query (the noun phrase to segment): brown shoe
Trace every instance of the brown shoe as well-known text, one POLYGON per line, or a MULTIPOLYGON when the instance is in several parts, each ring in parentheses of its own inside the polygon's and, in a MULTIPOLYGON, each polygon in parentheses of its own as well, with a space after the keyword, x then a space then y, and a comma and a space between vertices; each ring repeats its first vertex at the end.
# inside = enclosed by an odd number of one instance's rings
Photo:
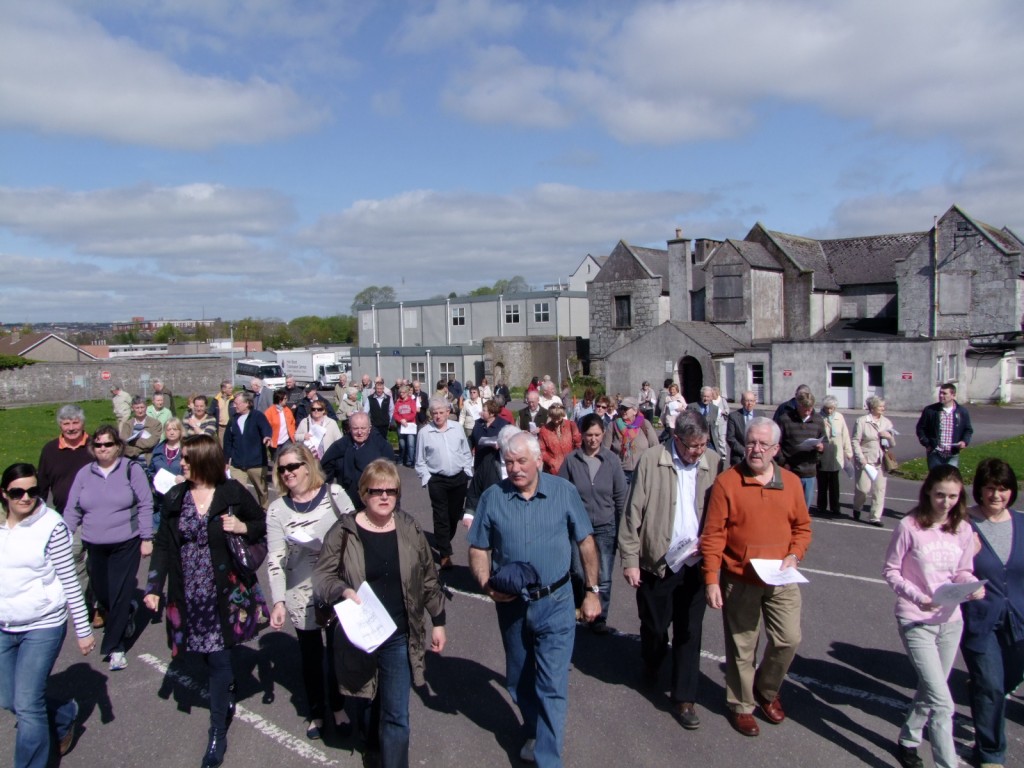
POLYGON ((697 730, 700 726, 700 719, 696 712, 694 703, 690 702, 673 702, 672 707, 672 712, 684 729, 691 730, 697 730))
POLYGON ((93 628, 103 628, 105 625, 105 618, 103 614, 98 608, 95 613, 91 624, 93 628))
POLYGON ((759 726, 752 713, 747 713, 729 712, 729 719, 730 723, 734 729, 743 735, 749 737, 755 737, 759 735, 759 726))
POLYGON ((776 696, 774 700, 769 701, 759 693, 755 685, 754 694, 755 698, 764 717, 772 724, 779 724, 783 722, 786 716, 781 704, 780 696, 776 696))

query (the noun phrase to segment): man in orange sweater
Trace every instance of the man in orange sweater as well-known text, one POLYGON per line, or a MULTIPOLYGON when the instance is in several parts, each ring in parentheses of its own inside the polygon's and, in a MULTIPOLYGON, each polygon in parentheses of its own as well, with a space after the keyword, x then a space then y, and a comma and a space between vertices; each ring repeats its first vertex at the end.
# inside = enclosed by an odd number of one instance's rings
POLYGON ((781 569, 797 568, 811 542, 811 525, 799 477, 772 462, 779 450, 780 428, 768 418, 754 418, 746 431, 744 460, 719 475, 711 491, 701 542, 707 605, 714 609, 724 609, 726 652, 726 692, 731 724, 740 734, 757 737, 760 728, 752 713, 758 707, 769 723, 778 724, 786 719, 778 693, 801 639, 800 626, 801 594, 797 585, 770 586, 760 579, 750 563, 750 557, 781 561, 781 569), (754 667, 763 616, 768 643, 759 668, 754 667))

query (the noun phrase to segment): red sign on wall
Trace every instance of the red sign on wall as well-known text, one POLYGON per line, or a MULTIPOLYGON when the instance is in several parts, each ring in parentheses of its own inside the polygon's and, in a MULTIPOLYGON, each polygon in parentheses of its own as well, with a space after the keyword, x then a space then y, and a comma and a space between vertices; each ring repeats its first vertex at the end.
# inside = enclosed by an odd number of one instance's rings
POLYGON ((901 375, 901 379, 905 381, 909 381, 913 380, 913 373, 904 371, 901 375))
POLYGON ((785 377, 792 377, 793 373, 793 371, 788 369, 784 369, 781 374, 785 377))
POLYGON ((110 372, 105 370, 101 372, 101 379, 105 381, 110 380, 111 376, 110 372))

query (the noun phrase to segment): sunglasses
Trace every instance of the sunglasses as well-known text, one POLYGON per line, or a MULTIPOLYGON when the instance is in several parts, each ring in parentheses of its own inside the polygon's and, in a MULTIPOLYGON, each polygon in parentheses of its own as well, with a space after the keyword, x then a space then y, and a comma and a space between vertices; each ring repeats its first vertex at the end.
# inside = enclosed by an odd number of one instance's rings
POLYGON ((27 488, 10 488, 5 491, 5 493, 11 500, 20 500, 26 496, 30 499, 34 499, 38 497, 39 493, 38 485, 27 488))
POLYGON ((369 496, 378 498, 390 496, 397 498, 399 491, 395 488, 368 488, 367 493, 369 496))
POLYGON ((94 448, 106 448, 113 447, 116 443, 111 441, 112 442, 94 442, 93 445, 94 448))
POLYGON ((301 468, 305 466, 305 463, 300 462, 283 465, 279 465, 278 470, 279 473, 282 474, 286 472, 294 473, 301 468))
POLYGON ((312 412, 325 412, 325 409, 323 408, 311 408, 312 412))

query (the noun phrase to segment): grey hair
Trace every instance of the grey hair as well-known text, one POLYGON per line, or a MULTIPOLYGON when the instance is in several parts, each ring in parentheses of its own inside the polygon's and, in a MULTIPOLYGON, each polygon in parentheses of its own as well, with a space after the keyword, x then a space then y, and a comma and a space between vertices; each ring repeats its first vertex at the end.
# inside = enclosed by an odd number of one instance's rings
POLYGON ((673 435, 685 441, 692 438, 708 438, 710 435, 710 429, 706 419, 699 411, 686 410, 678 417, 673 431, 673 435))
POLYGON ((866 405, 869 411, 875 408, 880 405, 884 405, 886 401, 884 398, 877 396, 872 396, 867 399, 866 405))
POLYGON ((348 418, 349 420, 350 427, 353 426, 352 423, 353 420, 358 418, 363 419, 367 422, 367 426, 369 426, 370 420, 369 414, 361 410, 358 410, 351 413, 348 418))
POLYGON ((773 444, 778 444, 781 438, 781 430, 778 424, 768 417, 754 417, 750 422, 745 432, 745 438, 753 429, 767 426, 771 428, 772 438, 773 444))
POLYGON ((428 411, 433 411, 436 407, 437 409, 444 408, 450 412, 451 407, 448 401, 444 397, 430 397, 428 404, 428 411))
POLYGON ((79 406, 75 404, 65 404, 57 411, 56 418, 58 425, 63 421, 68 420, 78 420, 85 424, 85 414, 83 409, 79 406))
POLYGON ((823 409, 831 407, 836 409, 838 406, 838 401, 836 397, 829 395, 822 399, 821 405, 823 409))
POLYGON ((700 390, 700 394, 702 395, 706 392, 708 392, 712 394, 714 394, 714 388, 710 386, 703 386, 700 390))
POLYGON ((246 390, 242 390, 235 394, 235 398, 241 397, 251 406, 254 402, 255 398, 254 398, 252 393, 246 390))
POLYGON ((513 434, 505 435, 507 427, 502 429, 499 435, 499 447, 503 461, 507 461, 509 454, 513 452, 522 444, 526 449, 532 459, 537 460, 541 459, 541 451, 539 441, 536 436, 521 430, 513 434))
POLYGON ((138 404, 146 404, 145 398, 140 395, 136 395, 132 397, 131 405, 134 406, 138 404))

